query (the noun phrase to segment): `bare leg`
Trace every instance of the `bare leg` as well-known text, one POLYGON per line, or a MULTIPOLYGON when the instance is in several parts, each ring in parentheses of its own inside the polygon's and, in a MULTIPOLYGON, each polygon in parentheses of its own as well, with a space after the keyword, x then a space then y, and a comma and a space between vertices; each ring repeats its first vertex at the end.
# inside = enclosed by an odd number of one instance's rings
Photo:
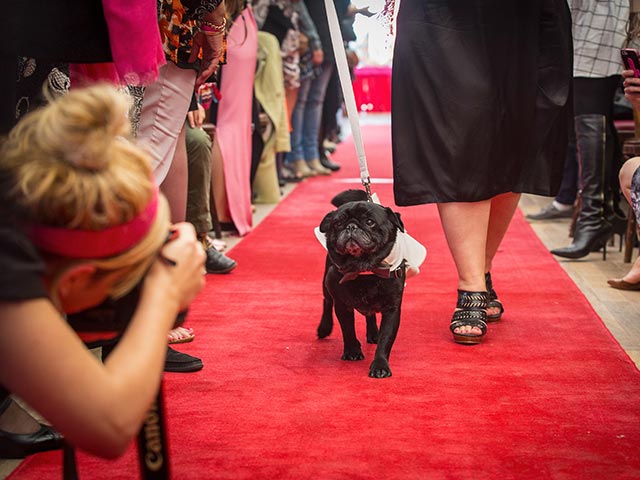
MULTIPOLYGON (((458 288, 462 290, 473 291, 486 291, 484 278, 487 243, 487 234, 489 223, 491 204, 490 200, 480 202, 464 203, 457 202, 437 204, 441 221, 447 241, 450 250, 457 269, 459 279, 458 288)), ((454 330, 458 333, 464 333, 478 335, 482 333, 478 327, 462 327, 454 330)))
MULTIPOLYGON (((171 221, 175 223, 185 221, 187 205, 188 177, 188 167, 186 145, 186 130, 184 124, 178 136, 177 144, 170 167, 165 178, 160 187, 168 201, 171 213, 171 221)), ((189 336, 191 332, 187 333, 181 326, 177 329, 173 329, 169 332, 168 337, 169 341, 179 340, 183 337, 189 336)))
MULTIPOLYGON (((634 173, 640 166, 640 157, 634 157, 625 162, 619 172, 619 179, 621 190, 630 205, 632 205, 631 198, 632 181, 634 173)), ((638 257, 633 264, 630 270, 624 276, 622 279, 613 279, 618 281, 621 280, 634 284, 640 282, 640 257, 638 257)), ((634 215, 635 213, 632 209, 629 214, 634 215)))
POLYGON ((219 222, 230 222, 231 218, 229 210, 225 184, 224 165, 221 151, 216 137, 214 140, 212 148, 212 191, 219 222))
POLYGON ((486 273, 491 270, 493 259, 505 235, 520 200, 521 194, 511 193, 507 193, 494 197, 491 201, 491 205, 490 216, 487 235, 487 242, 485 264, 486 273))
MULTIPOLYGON (((491 201, 491 206, 487 237, 487 241, 485 263, 485 272, 491 272, 492 262, 499 247, 509 226, 522 194, 510 193, 506 193, 494 197, 491 201)), ((492 307, 487 309, 487 315, 499 314, 499 307, 492 307)))
POLYGON ((619 175, 619 181, 622 192, 625 197, 631 206, 631 193, 632 181, 633 175, 638 167, 640 167, 640 157, 634 157, 625 162, 620 170, 619 175))
POLYGON ((161 190, 166 197, 170 206, 171 216, 171 221, 175 223, 185 221, 186 214, 188 169, 186 148, 185 127, 183 126, 178 137, 177 144, 171 165, 165 178, 160 187, 161 190))

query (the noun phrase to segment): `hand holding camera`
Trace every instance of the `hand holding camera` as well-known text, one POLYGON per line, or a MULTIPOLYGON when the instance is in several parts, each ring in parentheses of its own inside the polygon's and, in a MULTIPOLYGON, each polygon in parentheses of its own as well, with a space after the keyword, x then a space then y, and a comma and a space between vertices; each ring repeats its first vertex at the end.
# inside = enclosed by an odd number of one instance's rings
POLYGON ((197 239, 193 226, 189 223, 184 222, 173 225, 167 241, 160 252, 158 260, 151 267, 144 280, 144 289, 151 288, 160 290, 164 296, 168 295, 175 299, 181 311, 187 308, 193 299, 205 284, 204 275, 205 271, 204 264, 206 256, 201 244, 197 239))
POLYGON ((187 223, 180 223, 172 226, 166 242, 155 261, 145 276, 128 294, 116 300, 108 299, 100 305, 67 316, 67 320, 74 330, 81 332, 109 332, 122 333, 135 313, 141 301, 153 302, 157 299, 175 304, 178 312, 173 323, 167 329, 181 326, 184 322, 189 304, 204 285, 204 263, 206 256, 191 224, 187 223))
POLYGON ((624 84, 623 82, 625 96, 632 104, 635 110, 640 109, 640 55, 636 49, 625 48, 621 50, 621 56, 625 70, 623 70, 622 75, 624 79, 624 84))

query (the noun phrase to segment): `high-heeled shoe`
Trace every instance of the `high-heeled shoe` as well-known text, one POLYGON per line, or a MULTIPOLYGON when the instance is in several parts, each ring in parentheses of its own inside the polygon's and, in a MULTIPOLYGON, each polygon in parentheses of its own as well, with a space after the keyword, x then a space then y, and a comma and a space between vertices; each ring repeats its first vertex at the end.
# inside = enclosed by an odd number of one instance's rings
POLYGON ((463 344, 477 344, 481 342, 487 330, 487 326, 486 322, 487 316, 486 312, 487 304, 487 291, 477 292, 458 290, 458 297, 456 307, 458 310, 454 311, 450 326, 450 330, 453 336, 455 342, 463 344), (481 330, 481 334, 465 333, 456 333, 455 330, 462 327, 476 327, 481 330))
POLYGON ((0 458, 9 459, 20 459, 36 453, 53 450, 62 449, 64 442, 64 437, 51 426, 40 424, 40 430, 29 434, 15 433, 0 430, 0 458))
POLYGON ((504 307, 502 303, 498 298, 492 284, 491 273, 488 271, 485 275, 485 282, 487 290, 488 298, 487 304, 487 308, 498 308, 500 312, 491 315, 487 314, 487 319, 485 320, 489 323, 496 322, 500 320, 504 312, 504 307))
POLYGON ((603 260, 606 260, 606 251, 607 243, 612 234, 611 224, 607 223, 598 228, 590 231, 581 230, 579 225, 575 233, 573 241, 569 246, 551 250, 550 252, 555 255, 563 258, 576 259, 582 258, 588 255, 589 253, 603 249, 603 260))

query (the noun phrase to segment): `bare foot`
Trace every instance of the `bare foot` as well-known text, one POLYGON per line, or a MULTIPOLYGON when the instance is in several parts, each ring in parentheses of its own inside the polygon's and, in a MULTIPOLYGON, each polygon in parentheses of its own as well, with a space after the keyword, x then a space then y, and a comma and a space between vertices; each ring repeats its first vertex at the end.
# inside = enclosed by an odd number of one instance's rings
POLYGON ((177 327, 169 331, 168 338, 169 344, 184 343, 191 342, 195 337, 193 330, 194 329, 182 327, 177 327))
POLYGON ((226 242, 222 240, 217 239, 213 239, 212 242, 213 247, 219 252, 223 252, 226 250, 227 246, 226 242))
POLYGON ((227 244, 223 240, 215 239, 211 238, 207 233, 202 233, 197 235, 207 250, 209 248, 213 248, 219 252, 223 252, 227 248, 227 244))
MULTIPOLYGON (((479 327, 475 326, 465 325, 458 327, 454 328, 453 332, 456 334, 471 335, 476 336, 480 336, 482 335, 482 331, 479 327)), ((460 309, 456 309, 456 311, 462 310, 460 309)))
POLYGON ((616 280, 621 280, 626 282, 630 284, 636 284, 640 282, 640 256, 634 262, 630 270, 620 279, 613 279, 616 280))

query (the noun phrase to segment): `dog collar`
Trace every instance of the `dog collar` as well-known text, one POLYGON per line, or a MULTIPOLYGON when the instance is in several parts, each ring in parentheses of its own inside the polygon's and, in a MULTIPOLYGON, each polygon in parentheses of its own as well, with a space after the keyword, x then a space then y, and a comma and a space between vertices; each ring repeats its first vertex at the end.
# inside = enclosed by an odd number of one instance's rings
POLYGON ((369 271, 360 272, 356 271, 344 271, 336 265, 339 272, 343 274, 342 279, 338 282, 341 284, 347 281, 355 280, 359 275, 375 275, 384 279, 401 278, 405 276, 405 264, 404 262, 397 268, 392 270, 390 266, 386 264, 383 264, 369 271))

